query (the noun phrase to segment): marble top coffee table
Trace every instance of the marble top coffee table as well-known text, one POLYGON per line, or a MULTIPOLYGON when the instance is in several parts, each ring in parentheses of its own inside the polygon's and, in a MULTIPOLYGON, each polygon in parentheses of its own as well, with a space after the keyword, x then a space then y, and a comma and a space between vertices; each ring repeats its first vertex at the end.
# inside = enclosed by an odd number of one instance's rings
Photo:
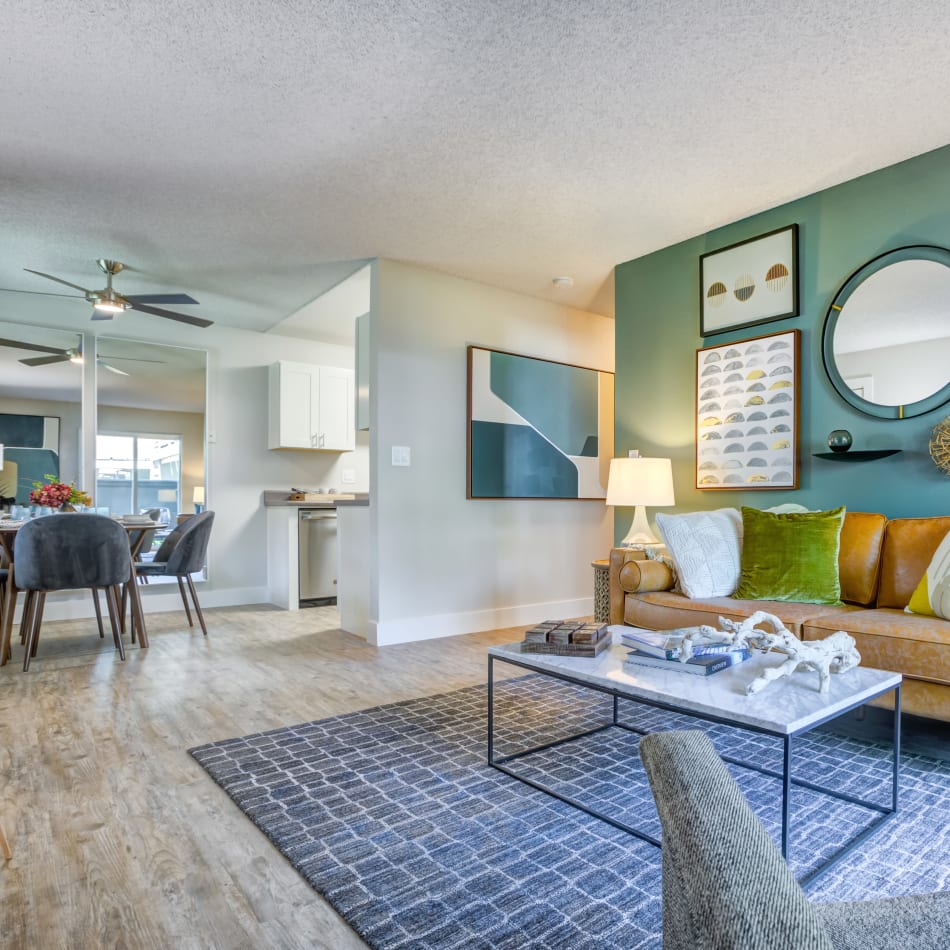
POLYGON ((901 674, 861 666, 832 677, 827 694, 818 693, 818 673, 799 672, 770 684, 763 691, 748 697, 744 688, 767 667, 781 664, 785 658, 778 654, 756 654, 737 666, 706 677, 624 663, 628 650, 620 642, 620 628, 613 629, 613 645, 596 659, 521 653, 521 642, 492 647, 488 651, 488 764, 528 784, 659 847, 660 841, 643 831, 561 793, 550 786, 517 773, 513 764, 525 756, 614 727, 641 734, 645 732, 619 720, 620 701, 628 700, 705 720, 777 737, 783 741, 783 766, 780 772, 726 756, 724 760, 782 780, 782 855, 788 857, 789 792, 794 784, 878 812, 878 816, 831 857, 800 879, 804 885, 834 865, 897 812, 899 783, 901 674), (890 691, 894 691, 894 719, 891 800, 886 806, 791 776, 792 740, 890 691), (494 662, 499 661, 614 697, 612 721, 563 739, 498 758, 494 748, 494 662))

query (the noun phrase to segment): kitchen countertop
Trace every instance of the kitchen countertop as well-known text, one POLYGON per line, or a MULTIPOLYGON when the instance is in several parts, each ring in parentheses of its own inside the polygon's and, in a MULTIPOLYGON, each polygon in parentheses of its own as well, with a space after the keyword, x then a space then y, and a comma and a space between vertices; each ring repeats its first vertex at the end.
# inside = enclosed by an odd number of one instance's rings
POLYGON ((280 507, 289 508, 333 508, 345 506, 369 506, 369 493, 325 493, 320 500, 306 501, 293 501, 289 499, 290 492, 286 490, 264 490, 263 495, 264 508, 280 507))

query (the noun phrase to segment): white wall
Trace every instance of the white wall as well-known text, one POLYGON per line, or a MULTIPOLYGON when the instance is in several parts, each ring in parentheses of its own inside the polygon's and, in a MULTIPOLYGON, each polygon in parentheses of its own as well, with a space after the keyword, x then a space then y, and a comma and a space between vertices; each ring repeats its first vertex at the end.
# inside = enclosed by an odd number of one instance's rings
POLYGON ((602 501, 472 501, 466 499, 466 345, 471 343, 605 370, 613 371, 614 323, 610 319, 411 266, 381 259, 375 265, 371 319, 372 486, 373 588, 370 600, 371 634, 379 644, 461 633, 592 613, 592 559, 606 557, 612 542, 613 520, 602 501), (391 446, 409 446, 412 463, 408 468, 391 466, 391 446))
MULTIPOLYGON (((369 489, 368 438, 357 439, 357 452, 347 454, 268 451, 267 446, 267 367, 277 360, 286 359, 353 368, 354 348, 216 326, 204 330, 137 316, 124 318, 120 333, 110 326, 108 336, 205 349, 208 353, 207 456, 207 503, 217 514, 209 551, 209 578, 200 595, 204 606, 267 602, 265 513, 261 503, 263 490, 318 487, 365 491, 369 489), (344 486, 340 478, 343 467, 356 469, 356 484, 344 486)), ((84 595, 51 603, 48 616, 87 616, 91 611, 91 599, 84 595)), ((177 592, 166 594, 151 584, 143 590, 147 609, 176 608, 177 592)), ((25 322, 76 330, 75 312, 71 307, 63 317, 53 310, 25 322)))

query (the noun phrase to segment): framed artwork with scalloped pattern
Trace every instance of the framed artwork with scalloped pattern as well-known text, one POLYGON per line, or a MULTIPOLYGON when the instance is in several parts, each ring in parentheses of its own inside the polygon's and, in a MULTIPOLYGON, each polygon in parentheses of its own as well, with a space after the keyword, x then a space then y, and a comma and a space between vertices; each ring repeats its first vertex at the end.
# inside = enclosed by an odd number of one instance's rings
POLYGON ((798 272, 798 224, 788 226, 700 256, 700 334, 704 337, 736 329, 745 328, 799 315, 798 272))
POLYGON ((727 490, 770 489, 797 489, 799 484, 799 452, 800 330, 795 329, 697 350, 696 488, 727 490))

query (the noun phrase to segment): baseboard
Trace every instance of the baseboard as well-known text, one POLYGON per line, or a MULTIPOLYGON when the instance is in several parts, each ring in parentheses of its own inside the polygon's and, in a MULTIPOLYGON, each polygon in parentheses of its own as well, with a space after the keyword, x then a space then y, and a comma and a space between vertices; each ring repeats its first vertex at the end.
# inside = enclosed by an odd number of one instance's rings
POLYGON ((382 622, 370 620, 368 626, 368 643, 381 646, 446 637, 516 626, 529 626, 544 620, 559 620, 593 615, 593 597, 583 597, 577 599, 457 613, 422 616, 382 622))
MULTIPOLYGON (((47 596, 44 612, 44 621, 75 620, 91 618, 95 616, 91 593, 87 591, 72 591, 59 594, 52 593, 47 596)), ((202 608, 226 607, 265 603, 269 600, 267 587, 225 589, 221 590, 207 589, 202 582, 197 582, 196 587, 202 608)), ((177 584, 152 584, 139 586, 147 618, 148 613, 182 610, 182 603, 177 584)), ((18 622, 25 595, 21 592, 18 598, 16 623, 18 622)), ((103 612, 105 616, 105 600, 101 600, 103 612)))

